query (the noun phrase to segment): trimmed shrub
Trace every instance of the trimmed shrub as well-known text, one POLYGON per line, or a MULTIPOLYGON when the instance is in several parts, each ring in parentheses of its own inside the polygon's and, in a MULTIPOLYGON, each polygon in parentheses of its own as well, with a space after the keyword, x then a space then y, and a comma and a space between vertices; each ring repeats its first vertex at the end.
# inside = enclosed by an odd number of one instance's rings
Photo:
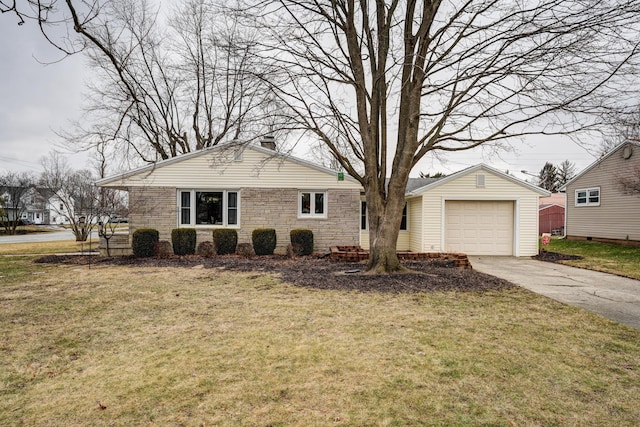
POLYGON ((155 242, 154 248, 155 246, 154 252, 157 258, 168 258, 172 255, 174 254, 172 246, 170 242, 165 240, 163 240, 156 243, 155 242))
POLYGON ((291 244, 295 251, 298 247, 302 248, 300 249, 301 255, 309 255, 313 253, 314 244, 313 237, 313 232, 308 229, 293 229, 290 233, 291 244))
POLYGON ((204 241, 199 243, 197 247, 196 254, 201 256, 204 257, 213 257, 215 254, 215 250, 213 242, 209 241, 204 241))
POLYGON ((194 254, 196 247, 196 232, 195 228, 177 228, 172 230, 171 234, 171 238, 173 247, 173 252, 177 255, 185 255, 194 254))
POLYGON ((150 257, 154 255, 156 243, 159 241, 159 234, 158 230, 149 228, 142 228, 135 230, 132 236, 132 250, 135 257, 150 257))
POLYGON ((215 229, 212 233, 214 245, 216 249, 216 253, 219 255, 230 254, 235 253, 238 240, 237 230, 233 229, 215 229))
POLYGON ((266 228, 264 229, 259 229, 253 230, 252 235, 252 244, 256 255, 273 255, 277 243, 276 236, 276 230, 271 228, 266 228))

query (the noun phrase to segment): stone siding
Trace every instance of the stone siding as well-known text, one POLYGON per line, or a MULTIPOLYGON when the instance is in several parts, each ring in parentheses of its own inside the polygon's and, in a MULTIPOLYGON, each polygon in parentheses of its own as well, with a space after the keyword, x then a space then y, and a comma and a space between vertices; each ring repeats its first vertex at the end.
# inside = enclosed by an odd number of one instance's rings
POLYGON ((239 232, 239 242, 251 242, 251 234, 254 229, 261 228, 275 228, 277 237, 276 253, 284 253, 290 241, 290 230, 300 228, 312 230, 314 235, 314 250, 318 252, 328 252, 331 246, 342 245, 359 245, 359 226, 360 194, 359 190, 328 190, 328 213, 327 218, 298 218, 298 191, 294 189, 264 189, 246 188, 241 191, 241 228, 239 232))
POLYGON ((159 240, 171 240, 171 230, 177 227, 177 195, 176 188, 168 187, 133 187, 129 189, 129 228, 131 236, 135 230, 141 228, 151 228, 159 230, 159 240))
MULTIPOLYGON (((314 234, 314 250, 318 252, 328 252, 331 246, 342 245, 359 245, 359 229, 360 191, 355 189, 335 190, 328 190, 328 218, 298 218, 298 189, 288 189, 242 188, 240 192, 240 227, 238 231, 238 243, 250 243, 252 231, 258 228, 275 228, 277 236, 276 253, 285 253, 287 246, 290 242, 289 234, 292 229, 302 228, 312 230, 314 234)), ((177 227, 177 195, 176 188, 168 187, 129 188, 130 212, 129 217, 131 234, 138 228, 153 228, 159 230, 160 240, 171 240, 171 230, 177 227)), ((197 227, 197 243, 212 240, 211 227, 203 228, 197 227)))

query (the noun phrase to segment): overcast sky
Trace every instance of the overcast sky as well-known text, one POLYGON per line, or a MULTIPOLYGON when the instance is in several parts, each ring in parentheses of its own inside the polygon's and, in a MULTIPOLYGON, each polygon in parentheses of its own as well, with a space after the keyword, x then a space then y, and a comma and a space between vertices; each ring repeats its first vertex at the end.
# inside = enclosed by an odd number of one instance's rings
MULTIPOLYGON (((40 159, 54 149, 60 140, 55 132, 67 126, 80 115, 84 82, 89 75, 80 56, 67 58, 60 62, 47 65, 38 62, 53 62, 62 57, 54 48, 48 45, 32 23, 18 27, 12 16, 2 15, 0 19, 0 170, 26 170, 41 172, 40 159)), ((85 167, 86 155, 72 156, 70 160, 74 168, 85 167)))
MULTIPOLYGON (((81 55, 66 58, 59 62, 47 65, 41 64, 61 59, 60 54, 43 40, 42 36, 33 25, 17 26, 11 16, 0 16, 0 172, 29 170, 37 173, 41 171, 40 158, 59 147, 60 139, 55 132, 69 127, 71 122, 80 119, 84 87, 91 75, 81 55)), ((428 158, 424 159, 412 173, 415 177, 420 172, 444 172, 448 174, 482 162, 503 171, 508 170, 518 177, 532 179, 519 172, 524 169, 536 175, 547 161, 558 164, 567 159, 576 164, 578 172, 596 159, 597 149, 587 150, 565 137, 530 137, 523 143, 514 140, 513 146, 515 151, 497 154, 480 149, 472 151, 448 154, 444 163, 428 158)), ((70 163, 77 169, 88 167, 86 153, 69 156, 70 163)), ((600 141, 594 139, 585 141, 593 147, 598 145, 600 141)))

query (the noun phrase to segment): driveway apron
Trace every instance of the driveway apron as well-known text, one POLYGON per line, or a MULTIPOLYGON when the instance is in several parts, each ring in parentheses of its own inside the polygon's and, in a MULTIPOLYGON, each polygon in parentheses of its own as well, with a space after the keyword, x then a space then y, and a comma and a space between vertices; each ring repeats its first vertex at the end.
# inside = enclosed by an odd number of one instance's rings
POLYGON ((478 256, 468 256, 474 269, 506 280, 537 293, 569 305, 579 307, 593 312, 615 321, 640 329, 640 281, 609 274, 526 258, 478 256))

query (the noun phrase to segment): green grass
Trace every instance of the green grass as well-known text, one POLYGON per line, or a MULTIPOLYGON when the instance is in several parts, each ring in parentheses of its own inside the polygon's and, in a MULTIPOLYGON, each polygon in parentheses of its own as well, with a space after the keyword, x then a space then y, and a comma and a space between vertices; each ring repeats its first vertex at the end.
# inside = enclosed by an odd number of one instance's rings
POLYGON ((564 254, 577 255, 585 258, 581 260, 562 261, 563 264, 589 269, 611 273, 633 278, 640 280, 640 247, 636 247, 602 243, 591 241, 575 241, 559 239, 552 239, 549 246, 543 248, 547 250, 564 254))
POLYGON ((505 426, 636 426, 640 416, 640 332, 579 309, 572 308, 518 288, 502 292, 480 293, 382 294, 316 290, 291 286, 264 272, 242 273, 200 268, 147 268, 32 264, 30 257, 0 257, 2 272, 11 271, 0 283, 0 425, 66 426, 71 425, 114 426, 146 425, 225 426, 457 426, 482 425, 505 426))

